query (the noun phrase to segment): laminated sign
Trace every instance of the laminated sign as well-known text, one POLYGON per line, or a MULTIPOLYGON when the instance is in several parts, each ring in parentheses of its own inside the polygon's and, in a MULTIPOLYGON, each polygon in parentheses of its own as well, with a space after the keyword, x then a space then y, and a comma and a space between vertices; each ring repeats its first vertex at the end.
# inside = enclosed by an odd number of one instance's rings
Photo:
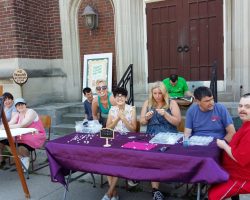
POLYGON ((28 78, 28 76, 25 70, 21 69, 16 69, 13 73, 13 79, 15 83, 21 86, 27 82, 28 78))

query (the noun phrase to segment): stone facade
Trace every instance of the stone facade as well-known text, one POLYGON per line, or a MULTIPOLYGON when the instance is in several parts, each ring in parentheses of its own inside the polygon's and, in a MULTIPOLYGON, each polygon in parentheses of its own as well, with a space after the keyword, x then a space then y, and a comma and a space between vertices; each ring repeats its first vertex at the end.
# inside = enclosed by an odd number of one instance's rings
MULTIPOLYGON (((80 101, 82 96, 81 92, 82 88, 83 58, 85 54, 113 52, 113 85, 122 77, 129 64, 134 64, 134 92, 139 93, 146 93, 148 88, 147 47, 146 16, 145 11, 146 3, 154 2, 158 0, 42 0, 1 0, 0 5, 0 83, 3 87, 3 91, 11 91, 15 97, 24 96, 32 105, 50 102, 65 102, 80 101), (88 3, 98 9, 99 17, 99 26, 97 30, 91 31, 85 28, 81 14, 88 3), (26 69, 29 75, 29 80, 22 88, 14 83, 11 77, 13 72, 17 68, 26 69)), ((250 72, 249 68, 250 62, 250 44, 249 40, 250 26, 249 16, 250 4, 249 0, 223 0, 224 4, 224 68, 225 80, 219 83, 220 91, 225 93, 230 101, 238 101, 241 94, 249 92, 250 88, 250 72)))
POLYGON ((1 33, 0 38, 0 59, 13 58, 54 59, 62 58, 62 45, 61 32, 59 8, 59 2, 56 0, 32 0, 20 1, 11 0, 7 1, 0 1, 0 17, 1 21, 0 26, 1 33))

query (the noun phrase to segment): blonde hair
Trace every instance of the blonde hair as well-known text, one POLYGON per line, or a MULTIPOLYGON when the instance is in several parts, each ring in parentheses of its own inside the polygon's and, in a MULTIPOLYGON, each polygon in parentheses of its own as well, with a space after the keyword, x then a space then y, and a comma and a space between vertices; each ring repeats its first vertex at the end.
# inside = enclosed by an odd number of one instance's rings
POLYGON ((169 108, 169 96, 165 86, 161 81, 156 81, 158 82, 153 83, 151 88, 150 91, 148 102, 148 105, 149 109, 157 107, 157 103, 154 98, 153 95, 153 90, 157 88, 159 88, 162 93, 163 97, 163 100, 164 104, 162 108, 169 108))
POLYGON ((101 83, 105 83, 107 86, 107 81, 103 79, 100 79, 96 80, 96 86, 101 83))

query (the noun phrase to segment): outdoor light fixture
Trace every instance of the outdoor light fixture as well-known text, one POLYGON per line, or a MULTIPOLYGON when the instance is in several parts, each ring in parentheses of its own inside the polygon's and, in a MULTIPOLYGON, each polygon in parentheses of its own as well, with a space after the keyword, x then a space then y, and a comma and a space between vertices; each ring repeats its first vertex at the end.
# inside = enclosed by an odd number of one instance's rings
POLYGON ((91 6, 87 5, 84 10, 82 14, 82 15, 85 19, 85 23, 86 27, 92 30, 97 28, 98 26, 98 13, 96 12, 95 11, 91 6))

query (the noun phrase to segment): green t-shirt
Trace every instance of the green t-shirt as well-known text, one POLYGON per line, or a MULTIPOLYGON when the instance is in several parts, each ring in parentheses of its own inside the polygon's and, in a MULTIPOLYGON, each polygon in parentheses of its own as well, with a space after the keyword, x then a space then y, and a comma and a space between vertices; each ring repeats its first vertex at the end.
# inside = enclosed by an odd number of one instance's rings
POLYGON ((178 80, 176 85, 175 86, 171 85, 170 80, 169 78, 164 79, 163 82, 171 98, 172 97, 183 97, 186 91, 188 91, 188 87, 186 81, 183 77, 178 77, 178 80))

